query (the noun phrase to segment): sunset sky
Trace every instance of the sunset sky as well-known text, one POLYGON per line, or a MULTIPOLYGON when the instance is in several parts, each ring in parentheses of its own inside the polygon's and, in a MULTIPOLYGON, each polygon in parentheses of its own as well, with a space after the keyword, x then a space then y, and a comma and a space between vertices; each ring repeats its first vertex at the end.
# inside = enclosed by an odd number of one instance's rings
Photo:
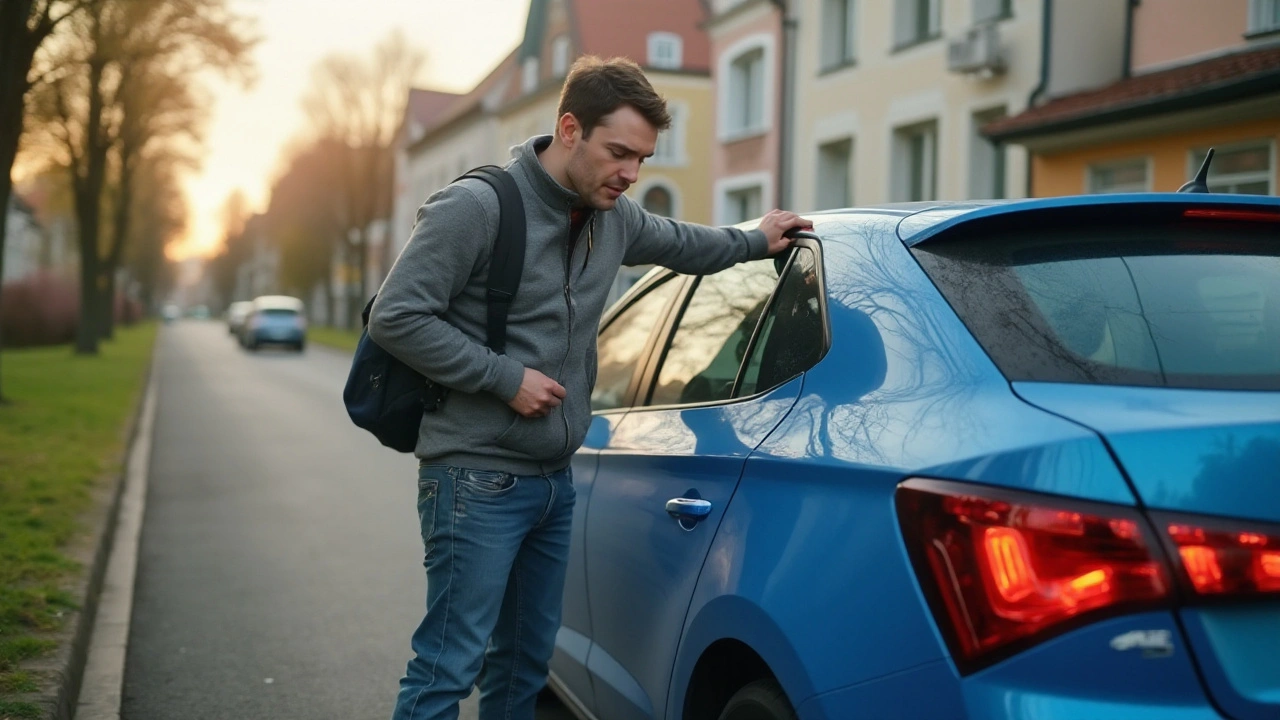
POLYGON ((257 81, 249 90, 217 80, 208 84, 217 102, 207 130, 206 151, 202 169, 188 179, 187 188, 192 220, 188 240, 172 252, 180 257, 211 252, 220 244, 220 210, 230 193, 242 188, 253 210, 263 210, 282 148, 306 126, 300 102, 316 63, 331 52, 367 56, 376 44, 398 28, 428 56, 419 87, 464 92, 476 83, 521 40, 530 0, 230 0, 239 13, 257 18, 261 42, 256 49, 257 81))

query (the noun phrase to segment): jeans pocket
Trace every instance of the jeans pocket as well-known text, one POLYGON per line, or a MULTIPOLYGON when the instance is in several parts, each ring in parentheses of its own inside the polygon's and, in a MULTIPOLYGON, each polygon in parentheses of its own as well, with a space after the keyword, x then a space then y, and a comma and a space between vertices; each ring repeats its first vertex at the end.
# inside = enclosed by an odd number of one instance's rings
POLYGON ((418 485, 418 492, 417 507, 420 523, 421 535, 429 557, 436 523, 439 482, 436 478, 420 479, 418 485))
POLYGON ((470 494, 492 497, 505 494, 514 489, 517 483, 517 476, 503 472, 461 469, 457 478, 459 486, 470 494))

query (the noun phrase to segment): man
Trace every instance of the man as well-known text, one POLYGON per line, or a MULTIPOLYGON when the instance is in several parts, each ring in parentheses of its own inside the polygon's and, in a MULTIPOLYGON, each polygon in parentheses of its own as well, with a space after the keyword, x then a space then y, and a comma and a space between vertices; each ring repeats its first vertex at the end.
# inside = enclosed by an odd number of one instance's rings
POLYGON ((682 223, 648 214, 624 194, 670 121, 666 106, 634 62, 584 57, 574 64, 564 84, 553 137, 536 137, 516 148, 508 169, 518 184, 527 216, 526 254, 521 283, 508 317, 505 355, 486 348, 486 278, 499 218, 498 195, 481 180, 463 179, 434 194, 419 211, 413 235, 385 281, 373 307, 368 328, 371 339, 410 366, 452 390, 438 410, 424 414, 415 454, 420 458, 418 503, 427 578, 427 612, 411 640, 415 656, 408 664, 393 717, 397 720, 453 718, 475 682, 481 690, 480 718, 532 720, 538 691, 543 687, 558 627, 575 495, 568 467, 590 424, 590 394, 596 374, 595 332, 620 265, 660 264, 688 274, 714 273, 740 262, 779 253, 791 245, 783 232, 810 224, 790 212, 771 211, 752 232, 682 223))

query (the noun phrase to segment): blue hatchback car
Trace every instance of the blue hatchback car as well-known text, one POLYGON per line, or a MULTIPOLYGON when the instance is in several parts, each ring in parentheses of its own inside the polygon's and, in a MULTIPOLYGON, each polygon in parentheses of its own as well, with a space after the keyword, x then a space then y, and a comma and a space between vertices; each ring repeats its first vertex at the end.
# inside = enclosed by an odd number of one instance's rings
POLYGON ((652 272, 607 313, 599 333, 592 430, 572 464, 578 496, 562 618, 550 685, 583 719, 752 720, 883 718, 1259 719, 1280 717, 1280 199, 1216 195, 1142 194, 988 203, 938 203, 824 213, 785 258, 752 262, 704 278, 652 272))

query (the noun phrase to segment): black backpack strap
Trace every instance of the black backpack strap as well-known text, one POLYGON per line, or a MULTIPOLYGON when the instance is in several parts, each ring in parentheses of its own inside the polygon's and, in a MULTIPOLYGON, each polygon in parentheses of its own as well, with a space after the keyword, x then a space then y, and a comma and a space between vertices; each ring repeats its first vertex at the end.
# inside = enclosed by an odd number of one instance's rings
POLYGON ((497 193, 500 206, 499 228, 492 252, 487 284, 487 344, 495 352, 501 354, 505 351, 506 325, 510 307, 518 289, 524 264, 526 236, 526 218, 522 199, 515 181, 505 169, 495 166, 482 166, 472 170, 463 176, 481 180, 492 186, 497 193))

